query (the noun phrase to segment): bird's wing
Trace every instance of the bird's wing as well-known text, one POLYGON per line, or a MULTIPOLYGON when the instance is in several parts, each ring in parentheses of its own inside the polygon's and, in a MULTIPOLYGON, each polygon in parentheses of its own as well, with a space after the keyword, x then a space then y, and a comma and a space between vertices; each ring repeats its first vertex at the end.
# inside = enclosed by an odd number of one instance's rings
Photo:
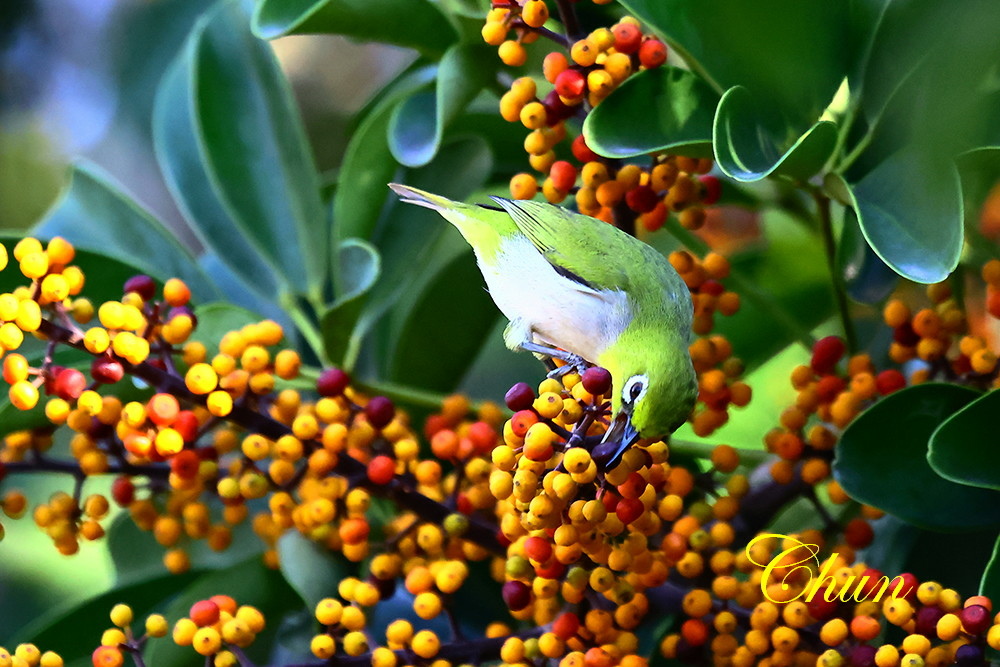
POLYGON ((520 231, 526 236, 558 273, 579 284, 582 288, 596 291, 615 288, 627 290, 633 286, 635 273, 622 269, 650 263, 649 246, 605 222, 569 211, 564 208, 541 202, 503 199, 495 196, 493 199, 508 212, 520 231))

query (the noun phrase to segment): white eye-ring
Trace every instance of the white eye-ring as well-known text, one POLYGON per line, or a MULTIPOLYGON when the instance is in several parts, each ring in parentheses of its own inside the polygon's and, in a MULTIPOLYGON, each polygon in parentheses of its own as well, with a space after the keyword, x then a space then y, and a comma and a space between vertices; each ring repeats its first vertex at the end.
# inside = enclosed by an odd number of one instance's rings
POLYGON ((636 374, 629 378, 623 387, 622 396, 624 404, 629 405, 633 405, 646 393, 648 382, 648 377, 643 374, 636 374))

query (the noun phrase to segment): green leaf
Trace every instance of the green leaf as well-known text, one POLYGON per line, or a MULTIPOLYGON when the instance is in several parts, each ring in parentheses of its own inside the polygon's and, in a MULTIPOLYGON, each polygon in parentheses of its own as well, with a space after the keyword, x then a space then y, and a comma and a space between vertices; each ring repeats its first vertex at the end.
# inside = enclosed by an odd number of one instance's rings
POLYGON ((389 127, 389 147, 396 160, 402 164, 411 167, 420 167, 431 161, 438 151, 445 129, 466 107, 471 101, 495 76, 494 58, 489 47, 479 44, 457 44, 449 48, 439 63, 434 92, 418 92, 399 104, 392 114, 389 127))
POLYGON ((44 239, 62 235, 78 248, 109 257, 125 265, 132 265, 139 257, 142 261, 142 271, 163 282, 172 277, 178 277, 185 281, 197 300, 208 300, 221 296, 194 258, 176 239, 173 233, 141 207, 93 163, 79 162, 73 170, 71 184, 60 201, 31 232, 44 239))
POLYGON ((992 489, 1000 491, 1000 451, 995 445, 995 437, 989 437, 994 431, 997 411, 1000 406, 1000 390, 993 390, 977 399, 946 420, 932 435, 927 456, 930 466, 942 477, 957 483, 992 489))
POLYGON ((806 133, 799 137, 786 149, 782 135, 769 129, 776 123, 764 120, 763 113, 775 113, 773 109, 765 110, 743 86, 737 86, 728 90, 720 99, 713 124, 713 141, 716 159, 721 170, 729 176, 743 182, 754 182, 772 175, 786 175, 801 180, 806 180, 820 170, 833 153, 837 138, 837 127, 829 121, 817 121, 806 133))
POLYGON ((922 283, 934 283, 945 279, 957 266, 963 242, 963 202, 957 169, 950 160, 943 161, 918 146, 910 146, 889 157, 849 189, 864 237, 879 258, 903 277, 922 283))
POLYGON ((371 238, 389 194, 388 185, 399 167, 389 150, 388 133, 393 110, 400 101, 431 82, 437 74, 437 66, 425 66, 412 72, 395 84, 393 90, 365 117, 348 144, 339 174, 338 190, 334 197, 333 210, 334 242, 352 237, 371 238))
POLYGON ((281 276, 292 289, 319 291, 328 279, 327 222, 319 192, 320 184, 302 123, 288 84, 269 46, 252 35, 240 4, 229 1, 218 6, 201 20, 190 37, 188 84, 193 100, 194 119, 205 167, 227 210, 257 251, 282 272, 281 276))
POLYGON ((282 535, 278 540, 277 547, 281 572, 286 580, 311 610, 319 601, 327 597, 337 597, 339 583, 343 578, 356 575, 357 566, 349 562, 341 555, 334 554, 328 548, 309 539, 294 529, 282 535))
POLYGON ((198 237, 235 274, 264 294, 274 294, 277 289, 276 270, 248 241, 223 200, 219 188, 214 185, 207 169, 204 148, 197 131, 192 81, 194 74, 192 67, 194 42, 189 41, 163 78, 157 91, 153 114, 153 137, 155 153, 167 185, 179 208, 198 237))
MULTIPOLYGON (((175 619, 188 615, 191 604, 218 594, 228 595, 234 598, 238 604, 254 606, 264 614, 266 621, 265 630, 257 636, 253 644, 247 651, 248 657, 258 664, 267 664, 273 643, 279 635, 279 627, 282 616, 293 610, 301 608, 301 603, 297 595, 278 571, 266 568, 259 556, 254 556, 229 567, 202 575, 179 592, 164 612, 168 619, 175 619)), ((159 667, 201 667, 206 661, 189 647, 181 647, 171 641, 149 641, 142 656, 147 664, 159 667)))
POLYGON ((190 340, 203 343, 209 351, 217 349, 219 342, 224 334, 230 331, 239 329, 248 324, 259 322, 261 318, 258 314, 244 308, 225 302, 213 302, 198 306, 195 310, 195 314, 198 319, 198 325, 190 336, 190 340))
POLYGON ((366 41, 380 41, 416 49, 427 54, 440 54, 457 38, 457 34, 437 5, 427 0, 264 0, 257 5, 253 20, 254 32, 263 39, 272 39, 291 34, 328 33, 340 34, 366 41))
POLYGON ((360 344, 360 336, 355 336, 354 333, 366 301, 365 297, 375 284, 381 272, 381 261, 377 250, 370 244, 359 239, 349 239, 341 243, 339 257, 336 268, 342 277, 340 283, 344 291, 337 298, 333 305, 321 318, 321 327, 324 343, 324 349, 328 358, 350 370, 354 356, 360 344))
POLYGON ((844 279, 848 294, 855 301, 872 305, 877 304, 886 299, 899 282, 899 275, 886 265, 872 250, 862 235, 857 216, 853 209, 846 208, 844 214, 844 222, 841 235, 837 247, 837 264, 844 279))
POLYGON ((399 335, 392 356, 389 375, 390 379, 401 382, 417 383, 424 388, 445 392, 452 392, 475 360, 487 334, 491 332, 500 313, 483 287, 483 280, 472 252, 463 252, 439 271, 432 281, 413 303, 399 335))
POLYGON ((625 158, 661 151, 697 157, 711 157, 712 127, 715 107, 719 97, 705 81, 688 70, 665 66, 642 71, 628 79, 587 115, 583 127, 583 133, 590 148, 605 157, 625 158))
POLYGON ((11 640, 10 645, 31 642, 45 650, 51 650, 59 653, 67 664, 79 659, 89 659, 102 633, 110 626, 109 612, 116 603, 127 603, 132 607, 137 619, 143 619, 147 614, 162 611, 165 602, 197 577, 197 573, 189 572, 184 574, 152 576, 140 581, 116 587, 106 592, 69 607, 57 608, 33 620, 11 640))
POLYGON ((697 73, 711 83, 718 93, 738 85, 746 87, 756 99, 765 100, 777 111, 776 120, 799 134, 813 123, 830 102, 848 70, 850 56, 844 47, 843 36, 848 31, 849 3, 820 0, 766 0, 750 3, 739 0, 717 0, 711 4, 684 0, 623 0, 622 5, 666 39, 674 51, 697 73))
POLYGON ((861 413, 844 432, 838 444, 833 469, 835 478, 852 498, 877 507, 915 525, 934 530, 951 532, 1000 526, 1000 493, 955 483, 938 475, 927 462, 928 444, 936 428, 953 414, 975 400, 979 392, 957 385, 929 383, 914 386, 889 395, 861 413))
POLYGON ((986 596, 995 601, 1000 598, 1000 534, 998 536, 992 556, 987 565, 983 573, 979 587, 978 594, 986 596))

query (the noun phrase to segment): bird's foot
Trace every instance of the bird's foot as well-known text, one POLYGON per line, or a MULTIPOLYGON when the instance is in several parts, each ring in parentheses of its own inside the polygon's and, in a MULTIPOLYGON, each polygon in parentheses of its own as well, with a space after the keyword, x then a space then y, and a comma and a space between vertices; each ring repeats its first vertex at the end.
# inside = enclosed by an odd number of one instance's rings
POLYGON ((565 356, 559 357, 567 363, 552 370, 547 373, 548 378, 560 379, 567 374, 576 373, 582 374, 590 365, 584 358, 578 355, 570 353, 564 353, 565 356))

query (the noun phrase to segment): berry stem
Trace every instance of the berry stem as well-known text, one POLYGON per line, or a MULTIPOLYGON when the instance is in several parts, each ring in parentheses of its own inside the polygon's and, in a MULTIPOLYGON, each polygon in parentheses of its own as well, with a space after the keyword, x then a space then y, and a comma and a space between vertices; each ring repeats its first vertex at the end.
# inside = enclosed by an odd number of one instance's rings
MULTIPOLYGON (((389 484, 377 488, 376 492, 385 494, 398 505, 414 512, 426 521, 441 525, 446 517, 454 512, 451 508, 405 486, 402 480, 396 478, 389 484)), ((123 360, 122 364, 127 372, 145 381, 160 391, 172 394, 182 401, 204 405, 207 397, 192 393, 186 386, 183 379, 147 363, 133 364, 123 360)), ((290 427, 268 416, 237 403, 226 417, 227 421, 274 440, 294 433, 290 427)), ((506 551, 497 538, 497 527, 477 517, 470 517, 469 529, 462 537, 495 554, 503 555, 506 551)), ((72 337, 72 332, 48 320, 42 320, 38 331, 52 340, 57 340, 77 349, 87 351, 82 341, 72 337)), ((350 479, 364 479, 368 473, 365 464, 345 453, 341 453, 332 472, 350 479)), ((323 446, 315 440, 306 440, 302 442, 311 452, 323 446)), ((169 475, 169 467, 158 468, 160 478, 169 475)))
POLYGON ((583 37, 582 29, 574 7, 570 0, 556 0, 557 7, 561 22, 564 27, 568 42, 574 42, 583 37))
POLYGON ((283 308, 288 314, 306 343, 316 357, 327 364, 322 335, 314 322, 303 310, 294 296, 286 293, 279 299, 283 308))
MULTIPOLYGON (((668 442, 670 452, 682 456, 691 456, 709 460, 716 445, 711 443, 682 440, 671 438, 668 442)), ((741 462, 756 466, 768 461, 772 456, 764 450, 744 448, 737 448, 741 462)))
POLYGON ((857 351, 857 337, 853 320, 850 315, 850 308, 847 297, 845 281, 837 263, 837 249, 833 231, 831 211, 831 200, 816 189, 812 189, 812 195, 816 203, 822 236, 833 289, 848 351, 850 353, 857 351))
MULTIPOLYGON (((759 290, 750 279, 742 274, 737 268, 733 267, 727 280, 734 290, 738 292, 748 301, 752 303, 773 321, 788 329, 799 343, 811 350, 816 341, 811 332, 806 329, 775 300, 759 290)), ((687 248, 701 255, 705 254, 710 251, 710 247, 696 235, 682 227, 676 219, 670 219, 665 228, 687 248)))

